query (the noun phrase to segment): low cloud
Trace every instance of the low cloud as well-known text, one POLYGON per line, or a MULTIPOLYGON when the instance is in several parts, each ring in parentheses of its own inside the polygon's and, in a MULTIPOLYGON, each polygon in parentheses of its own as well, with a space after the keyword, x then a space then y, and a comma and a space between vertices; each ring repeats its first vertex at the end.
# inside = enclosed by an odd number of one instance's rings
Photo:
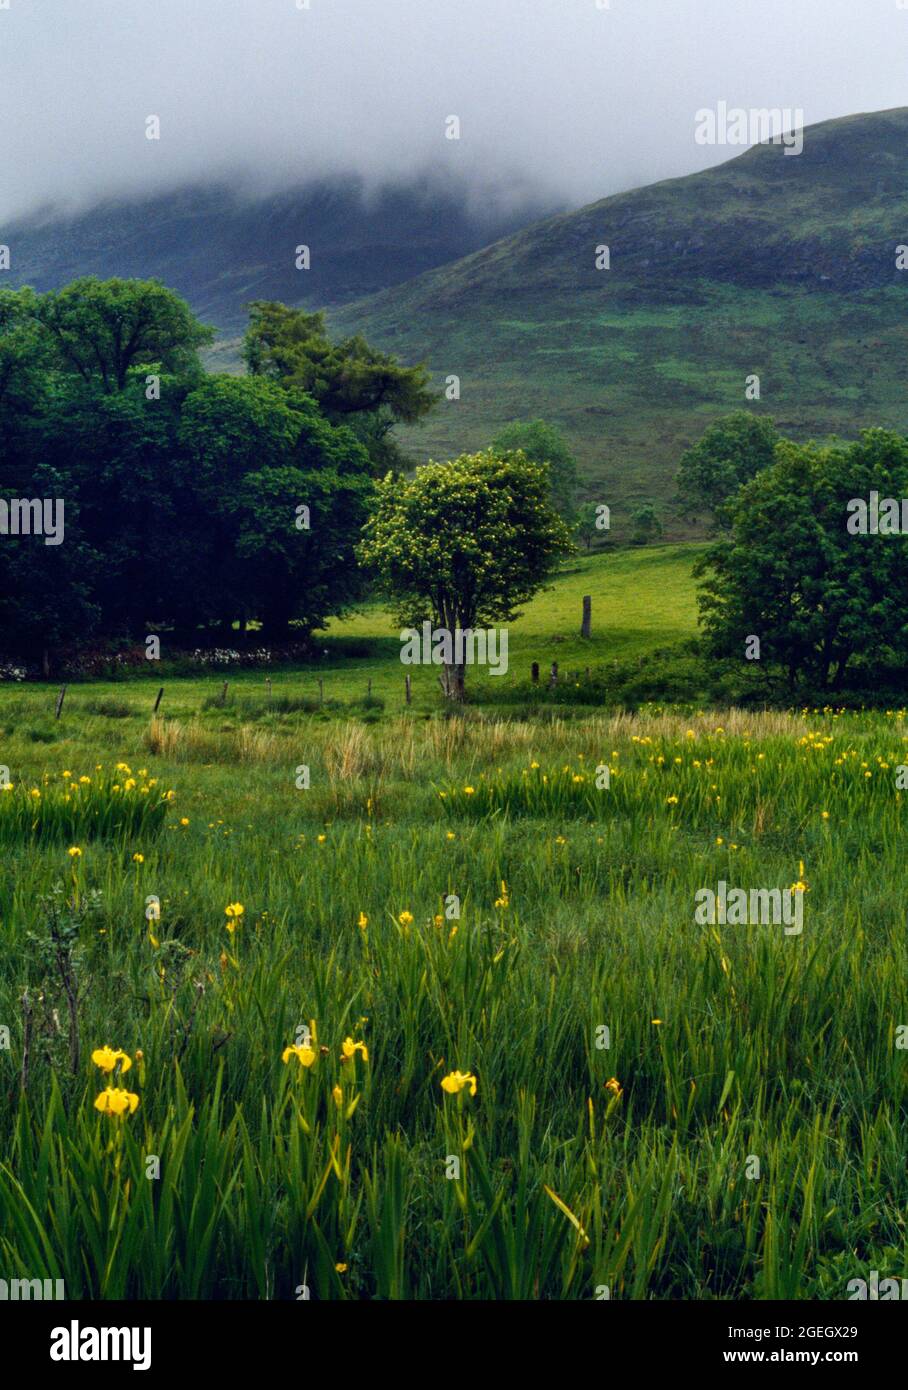
POLYGON ((326 176, 356 174, 370 186, 431 174, 462 181, 475 200, 494 204, 533 196, 577 205, 625 188, 705 167, 736 152, 695 143, 694 112, 723 100, 738 106, 801 107, 809 123, 856 111, 908 104, 908 13, 891 0, 611 0, 606 9, 596 0, 310 0, 307 9, 294 0, 12 0, 0 13, 0 218, 9 219, 49 204, 80 208, 108 197, 137 196, 194 182, 226 179, 257 194, 326 176), (461 121, 461 139, 445 139, 445 121, 453 114, 461 121), (146 121, 159 117, 161 139, 146 139, 146 121))

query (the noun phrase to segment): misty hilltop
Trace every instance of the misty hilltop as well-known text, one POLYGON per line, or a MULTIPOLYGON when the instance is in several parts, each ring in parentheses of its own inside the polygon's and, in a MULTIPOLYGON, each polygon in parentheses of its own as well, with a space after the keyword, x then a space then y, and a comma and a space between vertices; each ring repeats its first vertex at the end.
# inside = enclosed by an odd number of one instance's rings
POLYGON ((668 501, 678 455, 716 415, 746 406, 773 415, 792 436, 853 435, 860 427, 885 424, 908 428, 902 366, 908 341, 905 306, 908 272, 897 269, 898 247, 908 243, 908 108, 834 120, 805 130, 803 153, 791 157, 777 144, 760 145, 707 171, 641 188, 538 223, 469 256, 331 314, 335 332, 362 331, 384 349, 428 363, 441 385, 451 374, 460 378, 460 400, 445 402, 425 426, 407 436, 414 456, 443 456, 483 444, 508 419, 542 416, 561 426, 579 453, 591 499, 624 505, 649 497, 668 501), (745 400, 745 383, 752 374, 760 377, 760 401, 745 400), (596 267, 605 246, 610 269, 596 267))
POLYGON ((360 180, 352 177, 315 182, 267 196, 242 195, 226 185, 195 185, 141 199, 108 201, 69 217, 52 210, 2 227, 0 239, 11 248, 11 273, 6 283, 28 284, 44 292, 80 276, 158 278, 189 301, 199 318, 227 334, 236 334, 246 323, 245 303, 261 298, 316 308, 339 304, 389 287, 479 248, 550 210, 537 197, 516 203, 513 211, 486 211, 462 189, 423 178, 366 192, 360 180), (303 271, 296 266, 298 246, 309 247, 310 269, 303 271))

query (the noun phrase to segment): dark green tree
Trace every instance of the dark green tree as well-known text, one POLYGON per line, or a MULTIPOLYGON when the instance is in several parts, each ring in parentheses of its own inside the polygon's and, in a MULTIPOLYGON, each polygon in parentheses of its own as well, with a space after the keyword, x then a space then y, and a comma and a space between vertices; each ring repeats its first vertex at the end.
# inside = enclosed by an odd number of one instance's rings
POLYGON ((198 322, 187 304, 175 293, 155 280, 117 279, 101 280, 93 275, 79 278, 60 290, 36 296, 36 316, 45 329, 62 370, 76 374, 86 385, 99 380, 105 393, 124 390, 131 370, 140 370, 150 374, 164 372, 186 376, 200 373, 198 350, 212 341, 214 331, 198 322))
POLYGON ((760 661, 782 668, 789 687, 841 687, 849 664, 860 653, 878 660, 908 658, 908 538, 900 535, 854 535, 848 530, 848 502, 877 490, 881 496, 908 498, 908 440, 886 430, 866 431, 856 443, 825 448, 784 443, 778 447, 775 462, 744 485, 729 503, 729 536, 714 543, 697 569, 703 581, 699 602, 709 650, 720 657, 745 657, 747 639, 760 638, 760 661))
POLYGON ((655 506, 651 501, 643 504, 632 513, 631 520, 633 529, 631 539, 633 545, 648 545, 663 535, 663 527, 655 506))
POLYGON ((676 481, 679 501, 683 514, 689 518, 708 516, 714 524, 722 524, 725 517, 724 506, 739 487, 773 462, 775 448, 780 438, 771 419, 755 415, 745 410, 739 410, 715 421, 696 444, 682 455, 676 481))
POLYGON ((392 356, 373 348, 359 335, 334 342, 328 336, 323 312, 313 313, 274 302, 254 302, 250 307, 250 323, 244 340, 243 357, 251 376, 263 377, 311 397, 330 422, 349 424, 368 451, 376 476, 404 462, 391 432, 396 424, 417 422, 433 409, 440 396, 431 388, 429 374, 424 366, 405 367, 392 356))
POLYGON ((180 438, 187 474, 204 510, 204 541, 223 622, 259 617, 270 635, 282 635, 293 618, 308 630, 323 623, 328 614, 339 613, 359 594, 362 582, 353 553, 372 493, 369 456, 350 430, 329 424, 310 397, 263 377, 238 378, 209 377, 187 397, 182 413, 180 438))
POLYGON ((576 519, 576 493, 579 479, 576 461, 560 431, 542 418, 529 421, 514 421, 497 432, 490 447, 497 453, 520 450, 529 460, 548 466, 550 497, 551 504, 563 519, 570 523, 576 519))

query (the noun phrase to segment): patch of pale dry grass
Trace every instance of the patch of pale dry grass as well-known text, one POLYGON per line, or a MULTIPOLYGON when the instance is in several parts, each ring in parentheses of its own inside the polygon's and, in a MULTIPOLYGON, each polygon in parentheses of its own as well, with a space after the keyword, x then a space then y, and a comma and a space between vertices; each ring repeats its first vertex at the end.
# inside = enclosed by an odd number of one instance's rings
POLYGON ((416 721, 405 716, 374 727, 351 720, 315 723, 301 715, 298 727, 276 731, 245 724, 233 729, 218 730, 197 720, 186 722, 153 717, 144 737, 149 752, 175 762, 231 763, 295 767, 299 762, 322 762, 332 787, 368 779, 377 782, 397 778, 410 782, 425 777, 427 766, 479 769, 497 765, 513 755, 542 762, 559 756, 598 755, 636 737, 671 740, 686 739, 691 728, 698 737, 712 736, 720 729, 730 738, 745 736, 755 739, 802 736, 809 724, 804 717, 783 712, 730 710, 692 715, 623 713, 544 723, 493 718, 470 711, 462 718, 416 721))
POLYGON ((145 748, 153 754, 174 762, 225 763, 233 762, 263 764, 287 762, 291 754, 292 741, 286 737, 245 725, 230 731, 215 730, 195 720, 185 724, 177 720, 153 717, 144 737, 145 748))

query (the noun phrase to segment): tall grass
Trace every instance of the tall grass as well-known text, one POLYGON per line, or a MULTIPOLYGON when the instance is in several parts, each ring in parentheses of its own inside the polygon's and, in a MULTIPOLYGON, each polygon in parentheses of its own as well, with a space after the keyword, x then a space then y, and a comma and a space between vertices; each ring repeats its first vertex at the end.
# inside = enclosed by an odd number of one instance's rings
POLYGON ((188 720, 112 721, 99 712, 50 749, 14 735, 3 747, 17 798, 33 787, 60 799, 64 770, 90 769, 85 804, 153 751, 158 800, 147 823, 87 817, 39 837, 19 818, 0 862, 0 1023, 11 1030, 0 1097, 0 1261, 5 1277, 64 1278, 67 1296, 179 1298, 326 1298, 564 1299, 615 1298, 836 1298, 869 1267, 905 1274, 907 945, 904 928, 905 799, 895 784, 908 742, 903 714, 672 712, 537 724, 490 719, 323 723, 296 710, 274 726, 232 721, 216 708, 188 720), (721 879, 750 888, 805 884, 804 931, 695 924, 694 894, 721 879), (108 1043, 134 1061, 113 1083, 139 1096, 136 1112, 116 1119, 93 1106, 106 1084, 90 1053, 108 1043), (59 953, 74 985, 81 1050, 73 1066, 59 953), (80 905, 62 936, 46 899, 56 884, 80 905), (448 1093, 440 1082, 452 1072, 472 1073, 478 1089, 448 1093), (311 1044, 311 1066, 283 1052, 311 1044), (301 762, 312 772, 308 791, 294 781, 301 762))
POLYGON ((122 837, 149 837, 157 833, 175 796, 173 788, 162 789, 159 780, 143 768, 134 778, 128 766, 124 765, 105 774, 98 764, 92 774, 75 775, 67 769, 58 777, 52 778, 46 773, 32 784, 8 781, 0 787, 0 842, 5 843, 92 839, 122 837))

